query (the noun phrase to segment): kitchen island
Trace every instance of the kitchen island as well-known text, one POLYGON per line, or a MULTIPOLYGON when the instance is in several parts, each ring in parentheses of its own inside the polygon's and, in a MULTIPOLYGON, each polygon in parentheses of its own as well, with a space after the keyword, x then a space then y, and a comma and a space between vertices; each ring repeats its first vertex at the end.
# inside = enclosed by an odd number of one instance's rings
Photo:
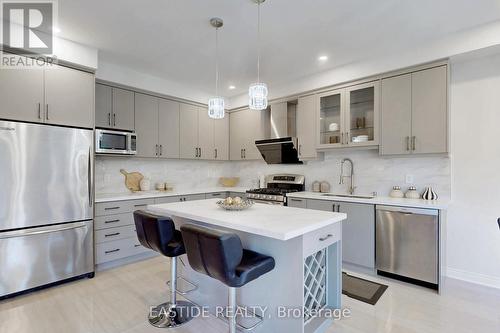
MULTIPOLYGON (((240 237, 244 248, 271 256, 276 260, 275 269, 237 290, 238 305, 250 309, 263 317, 263 322, 252 332, 287 332, 291 333, 322 332, 330 322, 331 309, 341 309, 341 249, 342 221, 346 219, 346 214, 262 204, 256 204, 246 211, 225 211, 216 205, 217 198, 191 202, 180 202, 148 206, 148 210, 158 214, 171 216, 178 228, 185 223, 194 223, 235 233, 240 237)), ((180 275, 196 284, 199 288, 185 297, 206 309, 212 314, 217 314, 218 307, 227 306, 228 292, 227 287, 218 281, 196 272, 190 268, 185 254, 182 259, 186 266, 179 265, 180 275)))

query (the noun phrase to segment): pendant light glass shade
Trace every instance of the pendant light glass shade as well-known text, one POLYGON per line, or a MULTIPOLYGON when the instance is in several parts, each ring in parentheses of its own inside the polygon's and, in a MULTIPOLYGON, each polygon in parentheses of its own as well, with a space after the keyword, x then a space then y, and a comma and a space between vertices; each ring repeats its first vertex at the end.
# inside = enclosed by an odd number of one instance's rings
POLYGON ((267 109, 268 105, 268 89, 265 83, 260 82, 260 5, 266 0, 251 0, 257 4, 258 8, 258 20, 257 24, 258 30, 257 35, 258 39, 257 48, 257 83, 254 83, 249 86, 249 109, 258 111, 267 109))
POLYGON ((210 118, 215 119, 223 119, 225 115, 225 102, 223 97, 214 97, 208 100, 208 114, 210 118))
POLYGON ((268 89, 266 83, 255 83, 250 85, 249 90, 249 108, 252 110, 262 110, 267 109, 268 105, 268 89))
POLYGON ((215 79, 215 93, 216 97, 210 98, 208 102, 208 116, 213 119, 223 119, 225 116, 225 102, 223 97, 218 96, 219 71, 218 60, 218 29, 223 26, 223 20, 219 18, 212 18, 209 23, 215 28, 216 32, 216 37, 215 44, 216 48, 215 79))

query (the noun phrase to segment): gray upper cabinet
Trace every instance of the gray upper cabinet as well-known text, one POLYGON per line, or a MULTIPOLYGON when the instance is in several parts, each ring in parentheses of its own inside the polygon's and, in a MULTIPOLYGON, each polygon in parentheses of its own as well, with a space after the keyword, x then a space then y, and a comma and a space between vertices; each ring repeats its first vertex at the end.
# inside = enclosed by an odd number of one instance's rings
POLYGON ((411 114, 411 74, 404 75, 393 77, 382 80, 381 89, 381 131, 380 154, 384 155, 405 154, 410 154, 411 114))
POLYGON ((301 97, 298 99, 297 112, 296 116, 297 120, 298 155, 300 160, 317 159, 316 140, 317 133, 316 128, 316 104, 317 98, 314 94, 309 96, 301 97))
POLYGON ((412 74, 412 145, 413 153, 444 153, 448 151, 448 109, 447 105, 448 97, 447 86, 448 78, 446 65, 436 68, 420 71, 412 74))
POLYGON ((187 159, 220 160, 227 160, 229 147, 229 134, 228 119, 211 119, 208 115, 207 108, 186 104, 181 104, 180 113, 180 157, 187 159))
POLYGON ((230 113, 230 156, 231 160, 258 160, 262 158, 260 153, 256 147, 255 142, 256 140, 265 139, 268 128, 266 127, 266 123, 269 119, 269 113, 267 110, 261 111, 255 111, 248 109, 243 109, 245 110, 230 113))
POLYGON ((229 144, 230 146, 229 137, 229 116, 226 114, 225 118, 216 120, 214 120, 214 160, 229 160, 229 144))
POLYGON ((95 78, 93 74, 84 72, 61 66, 56 66, 45 70, 45 119, 47 123, 79 127, 90 128, 94 128, 94 106, 95 78))
POLYGON ((135 108, 134 97, 134 92, 127 90, 117 88, 113 88, 113 111, 112 124, 113 128, 123 130, 133 131, 135 128, 135 117, 134 112, 135 108))
POLYGON ((109 86, 97 83, 96 82, 95 101, 95 126, 101 128, 112 128, 113 101, 113 88, 109 86))
POLYGON ((0 97, 2 101, 2 107, 0 111, 0 118, 4 119, 54 124, 87 128, 94 128, 94 75, 92 74, 61 66, 54 66, 50 68, 28 69, 1 69, 0 74, 0 97))
POLYGON ((158 111, 159 105, 158 98, 148 95, 136 93, 135 96, 135 124, 137 136, 137 157, 157 157, 159 153, 158 136, 158 111))
POLYGON ((381 122, 381 136, 380 155, 447 153, 448 149, 448 82, 447 65, 436 67, 398 76, 382 79, 381 122))
POLYGON ((96 127, 103 128, 110 128, 128 131, 133 131, 135 128, 135 111, 134 92, 97 83, 96 88, 95 99, 96 127))
POLYGON ((243 149, 245 145, 246 140, 245 136, 247 131, 247 126, 245 126, 245 111, 240 111, 236 112, 229 113, 230 125, 230 160, 243 160, 243 149))
POLYGON ((180 108, 180 157, 186 159, 192 159, 199 158, 198 133, 198 116, 199 112, 198 107, 193 105, 181 103, 180 108))
POLYGON ((0 118, 10 120, 17 120, 33 122, 41 122, 45 119, 42 113, 44 108, 44 73, 43 69, 0 69, 0 99, 2 102, 2 106, 0 109, 0 118))
POLYGON ((158 129, 159 137, 158 141, 159 145, 159 157, 164 158, 180 158, 180 153, 179 138, 180 133, 179 129, 180 123, 180 103, 164 99, 159 99, 159 108, 158 129))
POLYGON ((204 108, 198 108, 198 126, 197 128, 198 132, 198 136, 199 158, 206 160, 210 160, 215 159, 214 132, 215 130, 214 128, 216 120, 210 118, 206 109, 204 108))

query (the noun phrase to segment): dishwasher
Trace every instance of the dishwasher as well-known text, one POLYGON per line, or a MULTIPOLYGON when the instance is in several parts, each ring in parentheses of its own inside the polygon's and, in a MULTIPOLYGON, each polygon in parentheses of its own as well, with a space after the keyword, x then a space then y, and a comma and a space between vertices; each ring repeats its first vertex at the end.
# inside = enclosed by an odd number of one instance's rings
POLYGON ((438 290, 439 278, 439 215, 438 210, 428 209, 422 209, 377 205, 376 210, 376 264, 377 274, 405 281, 438 290))

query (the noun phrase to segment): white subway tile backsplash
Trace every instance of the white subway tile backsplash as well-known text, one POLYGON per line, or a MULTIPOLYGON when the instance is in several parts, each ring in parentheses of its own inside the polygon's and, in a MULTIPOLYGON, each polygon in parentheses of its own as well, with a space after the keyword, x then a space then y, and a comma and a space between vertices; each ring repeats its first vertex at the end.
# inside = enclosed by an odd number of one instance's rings
POLYGON ((162 181, 173 184, 176 189, 183 190, 193 188, 212 187, 217 185, 218 178, 222 176, 237 176, 241 178, 240 186, 253 187, 257 186, 259 175, 265 175, 273 173, 297 173, 306 175, 306 188, 310 191, 312 182, 316 180, 321 181, 325 180, 331 183, 331 192, 347 192, 347 185, 339 185, 341 159, 348 157, 354 161, 354 165, 356 193, 365 194, 376 192, 382 196, 387 196, 394 185, 400 185, 404 191, 409 186, 405 182, 406 175, 411 174, 419 191, 423 191, 425 186, 432 186, 441 198, 450 198, 451 188, 450 162, 449 158, 444 156, 406 157, 379 157, 377 150, 361 150, 357 151, 333 151, 324 153, 324 160, 310 161, 303 165, 268 165, 263 161, 219 162, 211 161, 175 160, 162 160, 131 158, 97 157, 96 162, 96 193, 115 193, 128 191, 124 186, 123 177, 118 170, 122 168, 129 172, 139 171, 152 180, 152 184, 162 181))

